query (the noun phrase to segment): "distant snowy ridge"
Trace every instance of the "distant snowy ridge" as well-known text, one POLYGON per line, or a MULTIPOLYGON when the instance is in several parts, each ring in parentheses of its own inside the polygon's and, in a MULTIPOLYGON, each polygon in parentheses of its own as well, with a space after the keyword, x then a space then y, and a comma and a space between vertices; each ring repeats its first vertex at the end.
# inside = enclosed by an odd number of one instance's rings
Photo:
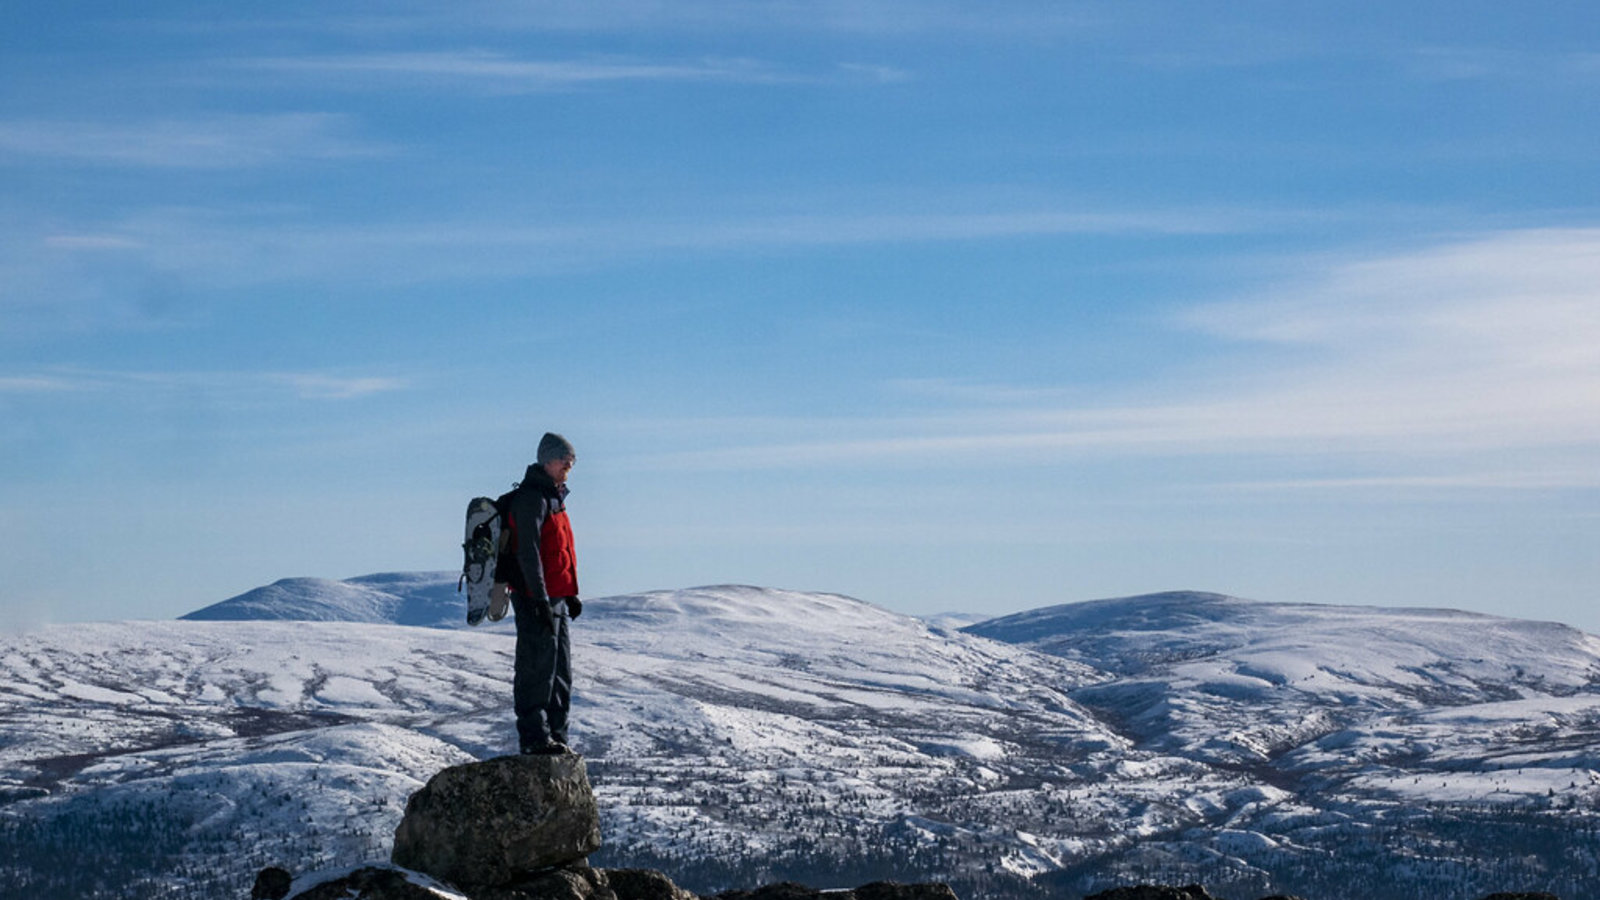
POLYGON ((1148 750, 1177 750, 1197 758, 1233 764, 1277 760, 1287 768, 1316 759, 1336 767, 1344 759, 1393 755, 1439 745, 1438 729, 1413 719, 1435 710, 1526 700, 1535 718, 1558 699, 1600 692, 1600 638, 1564 625, 1449 610, 1269 603, 1199 592, 1173 592, 1054 606, 998 618, 969 627, 966 632, 1027 647, 1114 674, 1116 678, 1073 692, 1074 699, 1117 721, 1148 750))
MULTIPOLYGON (((458 589, 457 572, 417 572, 413 573, 380 573, 340 580, 310 577, 288 577, 178 617, 186 621, 340 621, 442 628, 465 628, 465 596, 458 589)), ((918 617, 929 626, 954 631, 988 620, 992 617, 978 613, 948 612, 918 617)), ((774 594, 772 589, 733 585, 711 586, 689 590, 712 591, 722 590, 774 594)))
POLYGON ((359 622, 441 628, 466 627, 464 595, 457 592, 458 574, 451 572, 422 572, 418 573, 381 573, 343 580, 302 577, 283 579, 184 615, 182 619, 200 621, 271 621, 275 620, 359 622))
POLYGON ((1600 639, 1565 625, 1436 608, 1391 608, 1253 601, 1214 593, 1175 591, 1146 595, 1063 604, 986 620, 964 629, 975 634, 1078 660, 1121 675, 1136 675, 1166 664, 1213 656, 1236 656, 1238 651, 1260 652, 1269 647, 1331 663, 1341 656, 1358 666, 1365 659, 1383 659, 1398 665, 1415 665, 1437 660, 1460 662, 1492 657, 1510 662, 1524 656, 1536 665, 1543 651, 1576 646, 1584 658, 1600 650, 1600 639))
POLYGON ((1259 602, 1208 593, 1175 592, 1055 606, 984 621, 964 631, 1079 662, 1118 677, 1115 689, 1159 681, 1165 690, 1190 689, 1249 702, 1284 693, 1356 706, 1446 706, 1516 698, 1523 693, 1570 694, 1600 686, 1600 638, 1565 625, 1433 608, 1388 608, 1259 602))

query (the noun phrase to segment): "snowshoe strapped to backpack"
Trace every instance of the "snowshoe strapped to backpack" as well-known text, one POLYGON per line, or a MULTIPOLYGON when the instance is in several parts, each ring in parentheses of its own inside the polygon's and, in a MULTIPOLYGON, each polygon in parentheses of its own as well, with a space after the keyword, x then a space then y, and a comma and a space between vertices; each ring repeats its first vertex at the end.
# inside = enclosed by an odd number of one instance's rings
POLYGON ((470 501, 466 515, 463 570, 458 585, 458 593, 464 586, 467 594, 467 623, 476 626, 488 615, 491 621, 497 621, 506 614, 505 603, 497 604, 498 609, 491 609, 491 601, 495 586, 495 567, 500 548, 502 532, 500 512, 494 500, 486 497, 477 497, 470 501))

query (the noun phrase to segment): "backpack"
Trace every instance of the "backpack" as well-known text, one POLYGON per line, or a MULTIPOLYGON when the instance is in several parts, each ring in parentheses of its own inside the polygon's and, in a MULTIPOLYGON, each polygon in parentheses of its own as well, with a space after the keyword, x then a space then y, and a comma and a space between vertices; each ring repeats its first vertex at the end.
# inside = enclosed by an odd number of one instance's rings
POLYGON ((502 515, 497 501, 487 497, 476 497, 469 502, 466 514, 463 569, 458 584, 458 594, 465 588, 467 596, 467 623, 475 627, 486 617, 491 621, 498 621, 505 616, 508 604, 504 584, 495 582, 496 559, 504 549, 503 544, 509 536, 509 529, 502 528, 502 515))

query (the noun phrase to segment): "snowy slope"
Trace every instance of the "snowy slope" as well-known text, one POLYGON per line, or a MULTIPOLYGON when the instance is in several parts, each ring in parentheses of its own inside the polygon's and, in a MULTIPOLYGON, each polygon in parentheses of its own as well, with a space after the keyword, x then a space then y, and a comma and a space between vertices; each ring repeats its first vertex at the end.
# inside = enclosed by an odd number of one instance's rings
MULTIPOLYGON (((1435 609, 1392 609, 1261 603, 1212 594, 1171 593, 1050 607, 979 623, 966 631, 1077 661, 1122 677, 1074 694, 1147 746, 1233 763, 1268 761, 1324 735, 1379 724, 1389 729, 1412 713, 1521 700, 1536 720, 1545 702, 1600 691, 1600 639, 1563 625, 1435 609)), ((1346 746, 1361 740, 1345 734, 1333 742, 1346 746)), ((1296 761, 1319 758, 1310 750, 1296 761)))
POLYGON ((180 617, 187 620, 208 621, 298 620, 362 622, 445 628, 465 627, 465 601, 457 589, 457 574, 448 572, 375 574, 341 581, 315 578, 288 578, 234 597, 180 617))
MULTIPOLYGON (((593 599, 573 628, 577 675, 573 740, 586 756, 603 811, 606 846, 597 863, 654 865, 701 889, 785 878, 847 885, 881 877, 953 879, 968 894, 1021 895, 1017 877, 1039 874, 1072 894, 1137 876, 1327 899, 1366 877, 1369 897, 1477 897, 1520 877, 1554 889, 1597 863, 1589 832, 1599 823, 1600 643, 1560 626, 1444 612, 1264 604, 1205 594, 1160 595, 1055 607, 952 631, 848 598, 732 585, 593 599), (1524 847, 1509 863, 1494 856, 1510 846, 1524 847)), ((452 575, 381 575, 341 582, 291 579, 210 608, 262 620, 55 626, 0 642, 0 823, 0 889, 28 867, 5 862, 8 841, 40 861, 98 822, 138 843, 127 864, 183 874, 196 897, 243 890, 255 868, 273 861, 302 869, 384 857, 406 796, 439 767, 512 749, 509 679, 513 638, 506 630, 461 629, 452 575), (445 627, 374 624, 387 617, 445 627)))
MULTIPOLYGON (((1508 619, 1450 610, 1264 603, 1198 592, 1175 592, 1048 607, 978 623, 965 631, 1079 662, 1117 676, 1068 694, 1134 742, 1135 748, 1251 775, 1279 793, 1233 816, 1204 845, 1256 868, 1303 865, 1320 845, 1371 860, 1366 872, 1384 872, 1396 897, 1407 880, 1433 879, 1426 889, 1473 897, 1505 885, 1459 864, 1473 854, 1497 865, 1510 847, 1527 844, 1530 852, 1550 855, 1536 870, 1565 870, 1571 884, 1590 884, 1596 871, 1592 852, 1579 864, 1558 861, 1600 815, 1600 639, 1560 624, 1508 619)), ((1143 848, 1129 863, 1162 865, 1195 849, 1188 846, 1143 848)))
MULTIPOLYGON (((573 630, 578 679, 573 740, 587 758, 604 809, 609 852, 693 860, 727 852, 790 854, 819 840, 854 854, 885 827, 943 803, 977 795, 1000 777, 988 763, 1056 754, 1065 744, 1109 754, 1124 742, 1068 700, 1063 691, 1096 676, 1085 667, 977 638, 935 633, 917 621, 848 598, 737 587, 721 587, 592 600, 573 630), (833 814, 860 816, 876 830, 846 839, 824 834, 833 814), (785 821, 790 810, 805 810, 810 825, 785 821)), ((47 818, 118 804, 171 809, 218 839, 247 848, 233 877, 244 878, 265 854, 323 863, 383 856, 406 796, 442 766, 513 750, 509 678, 514 638, 502 633, 323 621, 181 622, 58 626, 0 642, 0 718, 7 728, 0 769, 11 812, 47 818)), ((290 597, 277 612, 302 616, 308 607, 290 597)), ((310 583, 307 589, 325 599, 325 584, 310 583)))
POLYGON ((966 631, 1068 658, 1123 676, 1141 676, 1198 662, 1187 669, 1198 679, 1231 665, 1235 672, 1262 682, 1293 683, 1303 690, 1363 695, 1362 686, 1411 686, 1419 699, 1474 699, 1494 685, 1519 684, 1551 689, 1576 689, 1600 678, 1595 665, 1600 639, 1561 624, 1510 619, 1446 609, 1410 609, 1270 603, 1197 592, 1173 592, 1054 606, 981 622, 966 631))

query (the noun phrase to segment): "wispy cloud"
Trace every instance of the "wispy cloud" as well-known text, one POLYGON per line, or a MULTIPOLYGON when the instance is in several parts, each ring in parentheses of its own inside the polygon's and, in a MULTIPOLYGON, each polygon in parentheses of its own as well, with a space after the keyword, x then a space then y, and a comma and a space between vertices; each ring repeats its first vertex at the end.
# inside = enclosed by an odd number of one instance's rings
POLYGON ((896 66, 882 64, 845 62, 837 65, 838 70, 845 75, 859 77, 871 81, 886 84, 906 82, 913 79, 913 74, 906 69, 896 66))
POLYGON ((1472 469, 1436 475, 1427 474, 1283 479, 1227 482, 1206 486, 1211 489, 1259 492, 1273 494, 1286 491, 1307 492, 1325 491, 1346 492, 1361 490, 1385 493, 1401 490, 1413 491, 1420 490, 1452 491, 1461 489, 1538 490, 1569 488, 1600 488, 1600 471, 1591 466, 1556 466, 1538 471, 1511 469, 1472 469))
POLYGON ((236 115, 132 121, 0 120, 0 165, 7 159, 172 169, 220 169, 249 168, 312 160, 336 160, 377 156, 387 151, 377 144, 352 138, 345 116, 317 113, 300 114, 236 115))
MULTIPOLYGON (((527 59, 493 51, 471 50, 443 52, 404 52, 330 56, 275 57, 244 59, 232 64, 238 68, 284 76, 315 78, 323 87, 364 88, 388 88, 400 83, 424 87, 473 87, 498 93, 542 92, 621 82, 654 82, 775 84, 814 81, 839 74, 808 75, 784 69, 771 63, 747 58, 709 58, 671 61, 619 58, 560 60, 527 59)), ((881 81, 881 72, 870 72, 871 77, 881 81)))
POLYGON ((670 253, 712 254, 778 252, 821 247, 1002 240, 1047 236, 1164 236, 1229 234, 1293 227, 1298 214, 1232 209, 1113 210, 992 208, 895 213, 871 211, 778 215, 703 212, 681 218, 564 221, 545 224, 490 219, 369 224, 303 223, 292 210, 258 210, 229 215, 193 209, 162 209, 69 230, 54 223, 31 234, 22 223, 11 222, 0 243, 0 308, 29 308, 34 320, 91 315, 96 307, 109 319, 123 315, 129 289, 109 290, 105 283, 125 284, 147 271, 195 292, 307 280, 320 283, 411 284, 421 281, 475 280, 579 269, 670 253))
POLYGON ((798 34, 823 33, 875 37, 946 35, 966 38, 1053 37, 1080 32, 1104 16, 1079 5, 1036 3, 979 6, 944 0, 823 0, 760 0, 732 3, 715 0, 682 0, 667 4, 652 0, 556 0, 534 4, 511 4, 489 0, 473 0, 452 5, 446 14, 433 7, 401 10, 382 20, 364 20, 361 30, 389 33, 400 23, 409 23, 411 28, 450 32, 467 22, 479 27, 545 32, 742 34, 759 33, 798 34))
POLYGON ((199 393, 218 398, 265 401, 276 399, 323 400, 351 400, 402 390, 410 385, 408 379, 386 376, 336 374, 321 372, 242 372, 238 371, 196 372, 102 371, 78 369, 63 369, 0 376, 0 395, 59 394, 63 393, 145 395, 178 391, 187 394, 199 393))
POLYGON ((1413 77, 1431 82, 1515 81, 1568 82, 1578 78, 1582 84, 1591 84, 1594 77, 1600 74, 1600 54, 1589 52, 1562 52, 1548 48, 1537 51, 1518 50, 1489 46, 1427 46, 1410 50, 1400 59, 1405 71, 1413 77))
POLYGON ((121 235, 101 233, 64 233, 47 235, 41 241, 46 248, 72 251, 81 250, 95 251, 100 250, 122 250, 137 249, 144 246, 140 241, 121 235))
POLYGON ((282 384, 294 391, 300 398, 336 400, 354 399, 401 390, 407 386, 406 380, 390 377, 364 376, 337 376, 313 373, 270 373, 261 377, 270 383, 282 384))
POLYGON ((1281 407, 1298 432, 1322 432, 1330 439, 1376 440, 1387 437, 1460 446, 1498 447, 1560 444, 1600 447, 1600 262, 1600 229, 1530 231, 1506 234, 1388 258, 1347 263, 1277 295, 1198 309, 1183 318, 1190 324, 1232 341, 1265 343, 1294 348, 1307 361, 1278 373, 1277 387, 1251 398, 1254 404, 1281 407))
POLYGON ((1015 237, 1083 234, 1106 235, 1156 234, 1193 235, 1238 233, 1258 229, 1269 215, 1236 210, 1173 210, 1115 211, 1039 209, 1019 210, 771 217, 722 222, 660 231, 660 239, 676 242, 683 246, 728 245, 815 245, 889 243, 913 241, 977 240, 1015 237))
POLYGON ((1052 389, 952 389, 948 384, 913 382, 910 389, 941 392, 961 407, 939 416, 835 424, 826 440, 754 442, 672 459, 664 464, 760 468, 847 462, 927 463, 970 455, 1049 463, 1077 454, 1221 455, 1357 461, 1362 473, 1283 481, 1313 486, 1545 487, 1595 484, 1600 462, 1600 229, 1519 231, 1389 256, 1332 264, 1256 297, 1194 308, 1175 318, 1175 325, 1213 335, 1223 376, 1204 382, 1123 385, 1114 401, 1075 404, 1052 389))
POLYGON ((82 390, 84 385, 75 379, 52 375, 19 375, 15 376, 0 376, 0 395, 49 394, 82 390))

